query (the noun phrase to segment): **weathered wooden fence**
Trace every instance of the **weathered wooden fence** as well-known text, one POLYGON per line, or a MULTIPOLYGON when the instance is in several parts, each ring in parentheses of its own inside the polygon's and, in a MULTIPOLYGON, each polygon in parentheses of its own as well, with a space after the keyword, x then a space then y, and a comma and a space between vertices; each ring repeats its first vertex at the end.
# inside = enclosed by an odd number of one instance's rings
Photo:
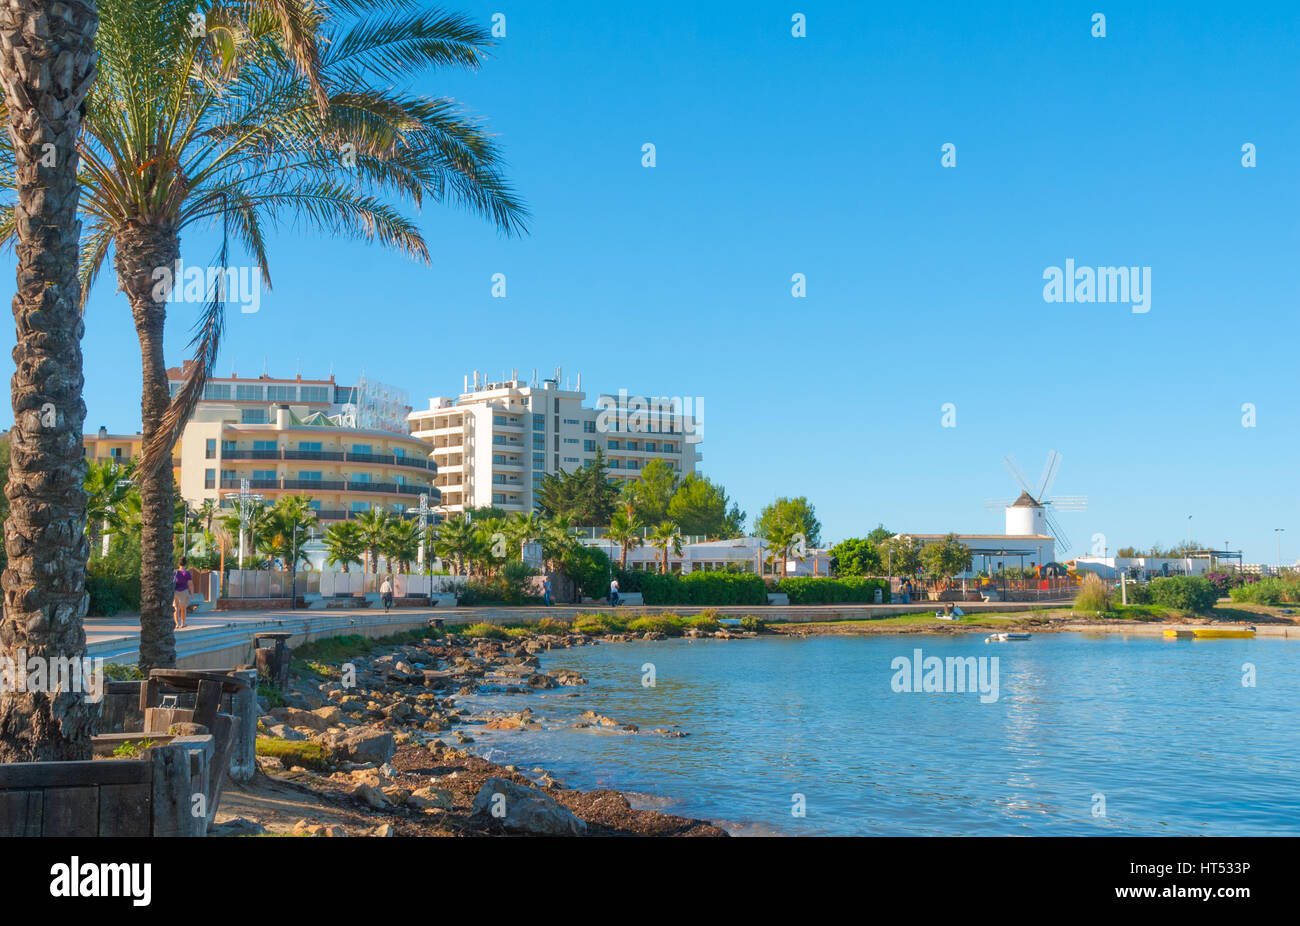
POLYGON ((214 737, 210 736, 177 736, 150 749, 145 758, 0 764, 0 836, 205 836, 207 828, 207 796, 214 737))

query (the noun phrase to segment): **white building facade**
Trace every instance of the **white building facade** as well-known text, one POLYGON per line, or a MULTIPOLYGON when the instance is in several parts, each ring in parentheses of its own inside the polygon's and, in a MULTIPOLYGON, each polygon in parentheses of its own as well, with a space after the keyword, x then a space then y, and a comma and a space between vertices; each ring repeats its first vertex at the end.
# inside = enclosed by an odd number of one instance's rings
POLYGON ((561 369, 551 379, 522 381, 516 372, 502 382, 489 382, 477 372, 465 377, 464 392, 457 397, 431 397, 428 408, 409 413, 411 434, 429 444, 438 470, 437 484, 442 493, 442 512, 449 515, 480 507, 495 507, 510 512, 527 512, 536 508, 536 494, 545 476, 573 472, 594 459, 598 449, 604 453, 610 478, 633 480, 650 460, 663 460, 681 477, 693 472, 701 458, 698 446, 702 433, 695 406, 681 400, 630 396, 625 393, 599 395, 594 408, 586 406, 580 375, 575 384, 561 384, 561 369), (648 415, 640 408, 646 399, 653 406, 648 415))

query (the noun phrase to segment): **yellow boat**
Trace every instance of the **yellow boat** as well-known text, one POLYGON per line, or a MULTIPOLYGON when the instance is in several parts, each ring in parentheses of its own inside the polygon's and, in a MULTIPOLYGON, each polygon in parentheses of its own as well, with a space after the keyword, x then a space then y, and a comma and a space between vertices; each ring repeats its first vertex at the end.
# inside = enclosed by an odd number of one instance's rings
POLYGON ((1165 629, 1163 633, 1165 637, 1185 639, 1215 639, 1254 638, 1257 630, 1253 627, 1247 628, 1204 628, 1182 629, 1165 629))

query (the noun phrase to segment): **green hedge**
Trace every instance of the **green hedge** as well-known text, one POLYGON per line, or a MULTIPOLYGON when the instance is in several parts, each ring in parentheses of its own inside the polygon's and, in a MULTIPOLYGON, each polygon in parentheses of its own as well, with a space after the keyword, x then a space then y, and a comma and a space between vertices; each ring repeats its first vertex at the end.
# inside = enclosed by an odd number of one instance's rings
POLYGON ((1213 608, 1218 598, 1218 591, 1209 580, 1201 577, 1178 576, 1152 579, 1148 584, 1153 604, 1196 612, 1204 612, 1213 608))
POLYGON ((141 604, 141 580, 139 574, 123 575, 116 574, 97 568, 98 563, 92 563, 88 569, 86 580, 86 589, 89 596, 88 615, 93 616, 111 616, 121 611, 129 611, 138 612, 141 604))
POLYGON ((1229 594, 1233 601, 1265 605, 1275 605, 1283 603, 1300 603, 1300 580, 1293 578, 1268 577, 1249 584, 1244 584, 1232 589, 1229 594))
POLYGON ((776 591, 787 594, 791 604, 798 605, 850 602, 855 603, 873 603, 877 588, 881 591, 882 603, 890 603, 890 593, 887 580, 872 578, 848 577, 838 579, 819 577, 790 577, 778 581, 776 591))
POLYGON ((693 605, 712 606, 735 605, 765 605, 767 601, 767 590, 763 579, 755 574, 701 571, 678 575, 662 575, 648 572, 619 574, 621 592, 640 591, 646 605, 693 605), (622 575, 637 576, 634 581, 624 582, 622 575))

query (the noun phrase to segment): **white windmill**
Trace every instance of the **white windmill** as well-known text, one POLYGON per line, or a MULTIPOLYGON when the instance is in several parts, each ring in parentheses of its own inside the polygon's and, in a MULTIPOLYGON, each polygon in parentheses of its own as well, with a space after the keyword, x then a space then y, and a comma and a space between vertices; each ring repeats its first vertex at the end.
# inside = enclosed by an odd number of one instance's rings
POLYGON ((1057 555, 1063 558, 1069 550, 1069 540, 1052 511, 1082 511, 1087 509, 1087 497, 1082 495, 1047 496, 1059 470, 1061 455, 1053 449, 1048 455, 1041 477, 1038 491, 1034 492, 1012 456, 1008 455, 1001 462, 1023 490, 1020 496, 1013 500, 990 500, 985 506, 990 509, 1005 508, 1006 535, 1014 536, 1051 536, 1055 539, 1057 555))

